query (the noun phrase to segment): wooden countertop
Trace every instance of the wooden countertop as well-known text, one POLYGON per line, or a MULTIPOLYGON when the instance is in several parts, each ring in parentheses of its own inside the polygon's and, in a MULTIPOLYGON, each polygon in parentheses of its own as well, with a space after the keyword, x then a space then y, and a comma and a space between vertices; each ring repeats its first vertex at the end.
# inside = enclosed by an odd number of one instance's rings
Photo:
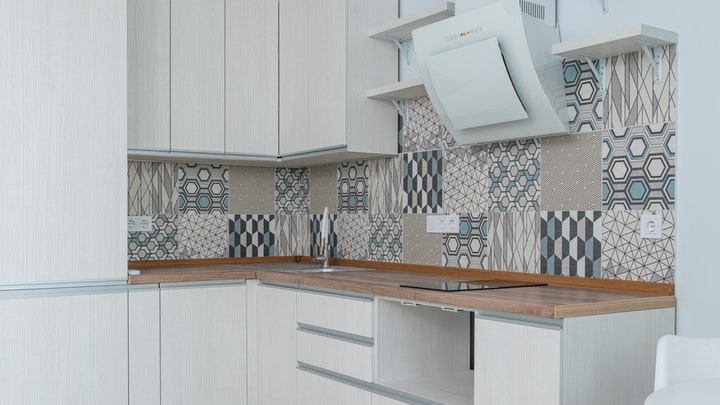
POLYGON ((255 279, 346 291, 420 302, 425 302, 470 309, 480 309, 551 318, 563 318, 652 309, 676 307, 673 284, 646 283, 588 279, 573 277, 512 273, 497 271, 454 269, 430 266, 394 265, 385 263, 336 261, 340 265, 351 265, 377 269, 373 271, 299 274, 272 271, 273 267, 285 267, 293 264, 293 259, 308 263, 306 258, 276 258, 261 260, 222 259, 213 261, 131 262, 128 268, 141 270, 140 275, 128 276, 128 284, 145 284, 247 279, 255 279), (445 292, 399 287, 402 284, 465 280, 488 280, 540 282, 549 284, 544 286, 477 291, 445 292))

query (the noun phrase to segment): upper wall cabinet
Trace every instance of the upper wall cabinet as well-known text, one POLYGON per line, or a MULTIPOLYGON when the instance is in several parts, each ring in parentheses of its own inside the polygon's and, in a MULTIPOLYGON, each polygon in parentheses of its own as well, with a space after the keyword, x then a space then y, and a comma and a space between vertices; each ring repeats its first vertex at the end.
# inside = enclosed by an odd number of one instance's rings
POLYGON ((308 1, 280 0, 279 73, 280 88, 279 97, 279 153, 283 160, 308 153, 337 152, 351 152, 353 157, 397 153, 397 115, 393 108, 377 100, 365 99, 366 89, 397 79, 397 50, 392 44, 367 37, 368 28, 397 17, 398 1, 376 0, 365 1, 357 0, 312 0, 308 1))

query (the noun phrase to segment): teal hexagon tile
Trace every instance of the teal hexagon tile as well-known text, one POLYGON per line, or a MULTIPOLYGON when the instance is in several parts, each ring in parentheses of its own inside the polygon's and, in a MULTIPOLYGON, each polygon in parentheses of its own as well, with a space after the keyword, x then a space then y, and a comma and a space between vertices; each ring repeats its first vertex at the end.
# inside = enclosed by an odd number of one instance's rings
POLYGON ((466 268, 471 268, 488 269, 488 219, 486 214, 482 213, 475 213, 473 214, 460 214, 459 232, 450 234, 442 234, 442 250, 443 266, 466 268))
POLYGON ((227 166, 210 164, 179 164, 178 169, 178 213, 183 214, 189 213, 202 214, 209 214, 214 213, 227 214, 229 202, 228 194, 229 170, 227 166))
POLYGON ((308 168, 275 168, 275 208, 277 213, 285 215, 302 214, 309 214, 310 206, 310 172, 308 168))
POLYGON ((338 212, 345 213, 364 213, 368 212, 369 202, 369 190, 368 186, 369 178, 369 169, 367 161, 355 161, 351 162, 344 162, 337 166, 337 202, 338 212))
POLYGON ((490 144, 489 155, 490 160, 489 167, 490 189, 489 195, 490 211, 499 211, 504 212, 513 210, 524 211, 538 211, 540 207, 540 196, 541 192, 540 181, 541 170, 540 159, 540 141, 532 138, 528 139, 490 144))
POLYGON ((370 260, 374 261, 391 262, 402 262, 402 253, 403 249, 402 242, 402 215, 391 213, 384 215, 370 215, 370 231, 369 252, 370 260))
POLYGON ((176 253, 178 247, 177 234, 178 230, 176 221, 178 216, 170 215, 161 214, 153 216, 153 229, 149 232, 128 232, 128 260, 158 260, 177 259, 176 253))
POLYGON ((563 63, 563 75, 566 93, 569 124, 569 133, 592 132, 603 128, 604 92, 599 90, 597 83, 588 64, 577 60, 572 61, 567 61, 563 63))

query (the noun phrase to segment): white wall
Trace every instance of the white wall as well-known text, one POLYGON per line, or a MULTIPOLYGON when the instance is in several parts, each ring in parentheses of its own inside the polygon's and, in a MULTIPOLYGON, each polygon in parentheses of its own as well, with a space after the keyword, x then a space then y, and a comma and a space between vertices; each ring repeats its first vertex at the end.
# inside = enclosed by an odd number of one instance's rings
MULTIPOLYGON (((688 2, 664 0, 609 0, 608 14, 602 14, 601 0, 557 0, 561 37, 566 40, 602 32, 633 24, 642 23, 674 31, 679 34, 678 54, 678 107, 677 130, 678 134, 676 216, 676 293, 678 301, 677 324, 679 334, 694 336, 720 336, 720 269, 716 269, 713 255, 715 247, 720 247, 720 217, 710 217, 704 214, 713 212, 715 199, 720 200, 720 188, 712 175, 720 171, 712 166, 716 153, 720 152, 720 116, 718 110, 720 103, 711 98, 720 94, 718 80, 712 73, 720 63, 720 54, 714 51, 716 38, 720 38, 720 27, 716 16, 720 14, 720 5, 709 1, 688 2)), ((437 2, 432 0, 401 0, 401 15, 405 15, 437 2)), ((456 9, 458 14, 475 8, 488 0, 456 0, 456 9)), ((401 78, 405 79, 419 75, 413 67, 401 66, 401 78)))

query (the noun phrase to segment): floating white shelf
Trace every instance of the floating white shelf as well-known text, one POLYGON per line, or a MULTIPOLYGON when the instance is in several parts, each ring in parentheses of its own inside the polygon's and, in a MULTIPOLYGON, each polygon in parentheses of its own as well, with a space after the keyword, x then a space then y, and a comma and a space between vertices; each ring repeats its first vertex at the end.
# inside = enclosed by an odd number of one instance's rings
POLYGON ((676 44, 678 38, 677 33, 642 24, 637 24, 608 32, 554 44, 552 48, 552 54, 571 60, 585 60, 591 69, 598 83, 601 90, 605 90, 606 77, 605 72, 608 57, 643 51, 653 67, 654 75, 654 81, 659 84, 662 80, 662 66, 663 46, 676 44))
POLYGON ((427 94, 421 77, 415 78, 388 84, 367 90, 366 96, 370 98, 390 100, 409 100, 428 95, 427 94))
POLYGON ((677 43, 678 37, 677 33, 642 24, 638 24, 608 32, 554 44, 552 48, 552 54, 572 60, 582 59, 583 54, 606 58, 618 55, 641 51, 642 47, 640 43, 644 43, 656 46, 663 46, 677 43))
POLYGON ((388 40, 412 40, 411 30, 454 16, 455 12, 455 4, 451 2, 444 2, 416 13, 400 18, 393 22, 370 28, 367 33, 369 37, 388 40))

